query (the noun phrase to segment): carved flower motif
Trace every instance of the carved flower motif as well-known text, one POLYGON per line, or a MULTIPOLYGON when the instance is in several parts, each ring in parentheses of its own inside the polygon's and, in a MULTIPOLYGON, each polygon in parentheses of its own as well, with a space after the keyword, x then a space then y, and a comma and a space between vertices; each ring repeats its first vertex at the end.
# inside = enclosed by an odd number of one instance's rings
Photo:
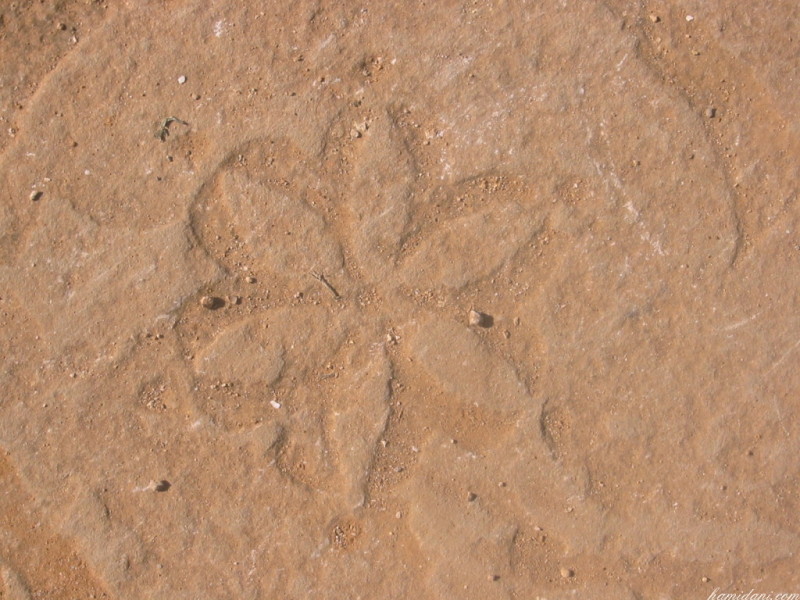
MULTIPOLYGON (((320 172, 320 161, 306 158, 286 143, 259 139, 233 151, 192 209, 194 228, 220 265, 234 272, 246 265, 262 287, 289 290, 283 297, 270 295, 264 309, 222 328, 193 358, 200 381, 234 380, 255 407, 254 397, 274 397, 282 413, 271 441, 277 467, 299 486, 335 496, 344 515, 366 503, 376 489, 394 486, 393 497, 409 504, 409 520, 421 546, 438 556, 436 584, 443 591, 454 585, 450 559, 479 561, 480 554, 467 550, 477 543, 493 546, 495 557, 507 552, 515 527, 496 520, 482 496, 516 472, 531 471, 539 495, 568 495, 541 432, 542 401, 530 392, 517 368, 492 350, 480 328, 468 327, 469 297, 510 265, 544 231, 545 213, 539 199, 518 179, 479 176, 426 193, 418 183, 413 164, 391 132, 374 129, 358 142, 358 169, 320 172), (394 448, 392 428, 403 428, 403 413, 432 413, 428 404, 441 413, 438 431, 408 430, 414 448, 394 448), (475 426, 469 435, 481 442, 461 444, 451 438, 455 426, 447 418, 466 414, 475 426), (447 506, 466 497, 468 490, 474 499, 464 519, 447 506)), ((477 562, 473 576, 483 585, 486 578, 477 562)))

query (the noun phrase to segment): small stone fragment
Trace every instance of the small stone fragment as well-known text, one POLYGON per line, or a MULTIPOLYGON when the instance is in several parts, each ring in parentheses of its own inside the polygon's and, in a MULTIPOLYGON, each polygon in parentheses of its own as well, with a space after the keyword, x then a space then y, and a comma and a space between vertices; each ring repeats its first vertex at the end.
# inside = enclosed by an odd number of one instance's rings
POLYGON ((241 303, 241 297, 237 296, 228 296, 228 300, 229 304, 233 305, 237 305, 241 303))
POLYGON ((563 578, 570 578, 574 576, 574 571, 569 568, 563 567, 560 569, 560 573, 563 578))
POLYGON ((212 296, 203 296, 200 300, 201 306, 207 309, 212 309, 216 308, 221 304, 221 300, 212 296))
POLYGON ((165 492, 172 486, 169 482, 165 480, 160 480, 155 487, 155 491, 158 492, 165 492))
POLYGON ((694 20, 694 16, 690 15, 686 15, 685 19, 686 19, 687 22, 690 22, 694 20))
POLYGON ((353 139, 357 139, 362 137, 369 127, 367 122, 365 121, 361 123, 354 123, 350 131, 350 137, 353 139))
POLYGON ((60 21, 57 25, 57 29, 61 31, 63 31, 67 29, 67 25, 65 23, 61 22, 60 21))
POLYGON ((184 75, 180 75, 177 80, 179 84, 184 84, 187 80, 186 76, 184 75))
POLYGON ((705 111, 704 115, 708 118, 714 118, 716 115, 716 109, 713 107, 708 107, 705 111))
POLYGON ((499 580, 500 578, 500 576, 496 574, 492 574, 487 577, 487 579, 490 581, 494 582, 499 580))
POLYGON ((478 497, 476 493, 472 492, 469 492, 467 496, 467 500, 470 502, 474 502, 477 498, 478 497))
POLYGON ((251 284, 256 282, 256 278, 252 276, 247 276, 245 279, 246 282, 251 284))
POLYGON ((703 578, 702 576, 702 582, 706 583, 710 582, 710 579, 708 577, 704 576, 703 578))
POLYGON ((270 403, 272 407, 276 409, 276 410, 281 408, 281 404, 275 400, 271 400, 270 403))
POLYGON ((479 312, 474 310, 470 310, 469 315, 469 324, 472 326, 481 326, 484 321, 484 315, 479 312))
POLYGON ((656 23, 660 22, 660 18, 659 16, 654 14, 650 14, 649 17, 649 18, 652 23, 656 23))
POLYGON ((43 192, 39 190, 35 190, 30 193, 29 198, 32 201, 37 201, 43 196, 43 192))

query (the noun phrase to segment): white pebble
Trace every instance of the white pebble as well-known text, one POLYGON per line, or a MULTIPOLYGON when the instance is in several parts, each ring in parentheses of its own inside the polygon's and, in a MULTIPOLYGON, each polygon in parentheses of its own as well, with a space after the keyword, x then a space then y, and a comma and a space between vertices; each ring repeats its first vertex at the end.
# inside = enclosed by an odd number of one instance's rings
POLYGON ((281 404, 275 400, 271 400, 270 403, 272 407, 276 409, 280 409, 281 408, 281 404))
POLYGON ((179 84, 184 84, 187 80, 186 76, 184 75, 180 75, 177 80, 179 84))

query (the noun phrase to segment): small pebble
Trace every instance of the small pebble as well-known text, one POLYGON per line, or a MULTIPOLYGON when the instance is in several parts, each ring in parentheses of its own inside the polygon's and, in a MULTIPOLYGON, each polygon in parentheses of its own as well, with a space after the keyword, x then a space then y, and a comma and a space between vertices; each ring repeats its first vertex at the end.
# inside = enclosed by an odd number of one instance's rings
POLYGON ((37 201, 42 197, 43 193, 43 192, 39 190, 35 190, 30 193, 29 198, 32 201, 37 201))
POLYGON ((702 578, 702 582, 707 583, 711 580, 707 577, 705 576, 703 577, 702 578))
POLYGON ((271 400, 270 403, 272 407, 276 409, 280 409, 281 408, 281 404, 278 402, 274 400, 271 400))
POLYGON ((237 296, 230 296, 229 295, 228 300, 231 305, 237 305, 241 303, 241 297, 237 296))
POLYGON ((216 304, 216 299, 211 296, 203 296, 200 300, 201 306, 205 308, 210 309, 214 308, 216 304))
POLYGON ((560 573, 563 578, 570 578, 574 576, 574 571, 571 569, 564 567, 560 568, 560 573))
POLYGON ((685 18, 687 22, 690 22, 694 20, 694 16, 690 15, 687 15, 685 18))
POLYGON ((483 324, 484 320, 484 315, 479 312, 474 310, 470 310, 469 315, 469 324, 472 326, 479 326, 483 324))
POLYGON ((350 132, 350 137, 353 139, 357 139, 363 136, 362 135, 357 129, 353 128, 350 132))
POLYGON ((658 15, 652 14, 650 15, 649 16, 650 20, 652 23, 656 23, 660 22, 660 18, 658 15))
POLYGON ((61 22, 60 21, 57 25, 57 29, 63 31, 67 29, 67 25, 65 23, 61 22))
POLYGON ((716 115, 716 109, 713 107, 708 107, 705 111, 704 115, 708 118, 714 118, 716 115))
POLYGON ((143 489, 158 492, 166 492, 172 485, 166 480, 162 480, 157 482, 152 480, 149 485, 143 489))
POLYGON ((256 278, 252 276, 247 276, 245 279, 246 282, 251 284, 256 282, 256 278))
POLYGON ((477 498, 478 497, 476 493, 472 492, 469 492, 467 496, 467 500, 470 502, 474 502, 477 498))
POLYGON ((184 75, 180 75, 177 80, 179 84, 184 84, 187 80, 186 76, 184 75))
POLYGON ((491 574, 493 575, 490 575, 486 578, 490 581, 498 581, 500 578, 500 576, 496 574, 491 574))

